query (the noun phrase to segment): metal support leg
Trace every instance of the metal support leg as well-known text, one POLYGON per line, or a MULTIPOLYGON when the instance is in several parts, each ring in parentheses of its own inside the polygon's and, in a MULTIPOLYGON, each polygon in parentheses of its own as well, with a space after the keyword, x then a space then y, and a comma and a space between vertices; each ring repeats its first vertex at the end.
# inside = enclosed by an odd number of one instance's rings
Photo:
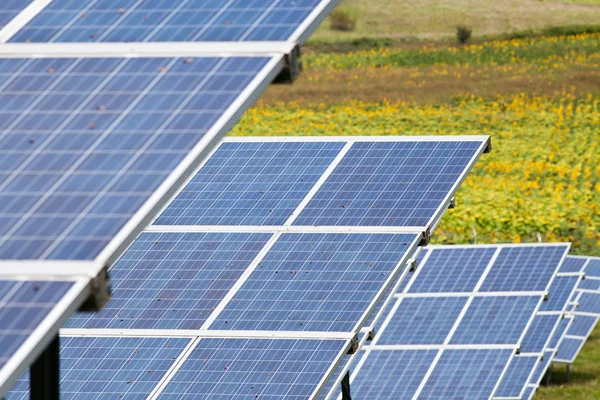
POLYGON ((342 395, 342 400, 351 400, 350 385, 350 375, 349 370, 344 377, 341 383, 342 395))
POLYGON ((550 386, 551 382, 552 374, 552 366, 551 363, 546 373, 546 375, 545 382, 546 386, 550 386))
POLYGON ((57 335, 32 365, 30 371, 30 400, 59 400, 60 395, 59 390, 60 369, 59 354, 59 337, 57 335))
POLYGON ((566 373, 567 383, 570 383, 571 381, 570 365, 568 363, 566 366, 566 373))

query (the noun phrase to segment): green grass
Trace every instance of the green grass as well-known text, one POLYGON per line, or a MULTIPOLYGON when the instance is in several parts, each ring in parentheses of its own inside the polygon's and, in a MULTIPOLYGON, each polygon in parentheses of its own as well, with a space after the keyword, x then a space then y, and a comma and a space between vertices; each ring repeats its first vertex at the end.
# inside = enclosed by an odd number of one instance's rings
POLYGON ((550 26, 560 26, 578 24, 597 24, 600 20, 600 1, 576 2, 564 2, 560 1, 542 2, 537 0, 391 0, 343 0, 340 8, 349 10, 359 16, 357 28, 354 32, 339 32, 331 30, 327 22, 323 23, 310 42, 337 42, 360 38, 411 38, 428 39, 455 38, 456 25, 466 25, 472 27, 474 38, 526 30, 540 30, 550 26))

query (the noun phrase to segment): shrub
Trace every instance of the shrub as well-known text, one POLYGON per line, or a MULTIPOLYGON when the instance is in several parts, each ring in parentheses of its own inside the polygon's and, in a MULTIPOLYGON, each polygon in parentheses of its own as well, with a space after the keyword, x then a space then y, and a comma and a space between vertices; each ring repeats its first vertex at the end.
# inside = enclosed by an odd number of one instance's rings
POLYGON ((471 37, 472 33, 472 29, 462 25, 458 26, 457 27, 457 37, 458 41, 462 44, 465 44, 471 37))
POLYGON ((347 32, 354 31, 356 28, 357 19, 353 16, 348 11, 340 10, 334 10, 330 15, 330 23, 331 29, 341 31, 347 32))

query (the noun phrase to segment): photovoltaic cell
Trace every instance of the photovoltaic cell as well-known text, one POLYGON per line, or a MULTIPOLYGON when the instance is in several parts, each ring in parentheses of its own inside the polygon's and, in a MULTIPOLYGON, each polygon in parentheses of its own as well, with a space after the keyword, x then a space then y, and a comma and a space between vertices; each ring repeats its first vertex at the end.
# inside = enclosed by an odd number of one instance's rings
POLYGON ((272 399, 277 398, 306 399, 316 390, 319 383, 347 345, 347 341, 337 340, 255 339, 241 339, 229 338, 223 339, 208 338, 200 340, 160 395, 159 399, 189 399, 208 398, 218 400, 237 398, 249 398, 272 399))
POLYGON ((75 282, 59 281, 32 281, 0 280, 0 368, 1 370, 10 359, 68 292, 73 286, 75 282))
MULTIPOLYGON (((61 369, 60 374, 60 387, 61 399, 72 400, 85 398, 102 399, 117 399, 122 398, 136 400, 146 399, 158 384, 168 370, 189 343, 191 339, 179 338, 100 337, 61 337, 60 350, 61 369)), ((6 400, 29 399, 29 374, 24 374, 6 396, 6 400)))
POLYGON ((423 344, 443 344, 467 301, 466 297, 428 297, 424 298, 406 298, 402 299, 399 307, 377 341, 378 345, 400 344, 404 345, 423 344))
POLYGON ((342 142, 224 142, 177 197, 169 205, 155 222, 155 225, 283 225, 332 162, 344 145, 342 142))
POLYGON ((343 332, 352 331, 391 276, 398 272, 399 263, 408 253, 417 239, 417 235, 405 234, 345 234, 287 233, 282 234, 235 295, 233 299, 219 315, 210 328, 220 330, 333 331, 343 332))
POLYGON ((504 297, 475 297, 451 339, 450 344, 517 344, 524 332, 540 300, 540 296, 508 296, 504 297))
POLYGON ((593 290, 598 291, 600 288, 600 279, 592 279, 588 278, 581 281, 578 286, 579 289, 589 290, 593 290))
POLYGON ((569 338, 567 337, 562 340, 559 347, 555 357, 556 361, 562 361, 572 363, 579 352, 585 341, 585 339, 581 339, 569 338))
POLYGON ((445 350, 420 394, 420 398, 427 399, 450 399, 454 398, 477 399, 487 399, 492 395, 495 387, 512 355, 513 350, 445 350))
POLYGON ((571 323, 571 318, 564 318, 560 320, 560 321, 548 345, 548 349, 557 349, 560 342, 568 328, 571 323))
POLYGON ((556 276, 549 289, 548 294, 548 300, 543 302, 540 308, 540 311, 563 311, 565 308, 569 299, 576 288, 579 277, 575 276, 556 276))
POLYGON ((467 172, 474 158, 481 150, 483 143, 479 141, 404 141, 400 142, 356 142, 297 218, 293 225, 350 226, 431 226, 438 210, 449 196, 462 175, 467 172))
POLYGON ((598 317, 589 316, 583 315, 575 315, 573 321, 568 330, 568 335, 577 336, 586 338, 590 335, 598 320, 598 317))
POLYGON ((438 350, 398 350, 388 351, 372 350, 360 370, 351 383, 351 395, 359 399, 380 399, 384 400, 391 399, 412 399, 436 356, 438 350))
POLYGON ((494 393, 494 398, 502 397, 503 398, 519 398, 520 395, 523 389, 528 382, 533 370, 540 361, 540 356, 520 356, 518 355, 513 357, 497 389, 494 393))
POLYGON ((449 246, 446 248, 440 249, 433 248, 429 257, 426 263, 418 267, 419 273, 409 290, 409 293, 463 292, 472 292, 475 288, 482 275, 495 252, 497 248, 458 248, 454 249, 449 246))
POLYGON ((75 0, 54 0, 15 36, 11 40, 19 42, 130 42, 209 41, 284 41, 290 39, 294 33, 323 0, 226 0, 210 1, 205 0, 161 1, 146 1, 124 0, 117 3, 110 1, 96 1, 82 2, 75 0))
POLYGON ((521 353, 541 353, 545 348, 555 328, 561 319, 561 315, 545 315, 536 315, 533 320, 524 337, 521 346, 521 353))
POLYGON ((582 272, 582 269, 586 263, 587 259, 583 258, 567 256, 562 264, 559 272, 569 273, 570 272, 582 272))
POLYGON ((495 262, 481 287, 480 291, 544 291, 548 289, 548 284, 560 265, 562 259, 568 251, 569 247, 566 243, 565 245, 518 247, 508 247, 502 248, 495 262))
POLYGON ((77 313, 67 322, 66 328, 152 329, 199 329, 214 309, 223 299, 273 234, 259 233, 146 233, 141 234, 110 270, 111 276, 112 298, 98 313, 77 313))
POLYGON ((7 24, 30 4, 32 0, 3 0, 0 6, 0 30, 7 24))
POLYGON ((196 58, 101 58, 82 59, 59 58, 0 59, 0 218, 0 259, 94 259, 164 181, 271 59, 260 57, 242 57, 222 58, 202 57, 196 58))

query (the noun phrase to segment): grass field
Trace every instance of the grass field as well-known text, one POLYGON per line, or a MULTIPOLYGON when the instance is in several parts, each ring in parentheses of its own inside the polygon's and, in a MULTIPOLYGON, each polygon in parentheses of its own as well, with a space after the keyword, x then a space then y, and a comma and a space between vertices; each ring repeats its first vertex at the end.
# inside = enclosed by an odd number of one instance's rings
MULTIPOLYGON (((600 34, 584 34, 566 37, 526 37, 522 39, 479 41, 463 47, 446 40, 398 42, 397 37, 443 38, 453 34, 457 22, 472 23, 476 35, 505 33, 511 31, 574 23, 599 23, 600 1, 576 2, 537 1, 450 1, 348 0, 341 6, 353 9, 360 17, 357 32, 336 33, 323 26, 305 52, 304 61, 306 70, 294 85, 273 86, 233 131, 233 135, 425 135, 488 134, 492 136, 493 152, 483 156, 459 192, 457 208, 448 211, 434 235, 435 243, 472 243, 476 232, 478 242, 531 242, 541 238, 546 241, 572 241, 575 254, 600 255, 600 34), (362 36, 385 39, 380 43, 391 43, 390 47, 374 49, 372 40, 367 49, 342 52, 331 52, 357 47, 347 41, 362 36), (340 41, 334 46, 317 44, 323 41, 340 41)), ((572 383, 565 384, 560 368, 555 368, 553 385, 539 390, 535 399, 600 399, 600 332, 598 328, 573 367, 572 383)))

